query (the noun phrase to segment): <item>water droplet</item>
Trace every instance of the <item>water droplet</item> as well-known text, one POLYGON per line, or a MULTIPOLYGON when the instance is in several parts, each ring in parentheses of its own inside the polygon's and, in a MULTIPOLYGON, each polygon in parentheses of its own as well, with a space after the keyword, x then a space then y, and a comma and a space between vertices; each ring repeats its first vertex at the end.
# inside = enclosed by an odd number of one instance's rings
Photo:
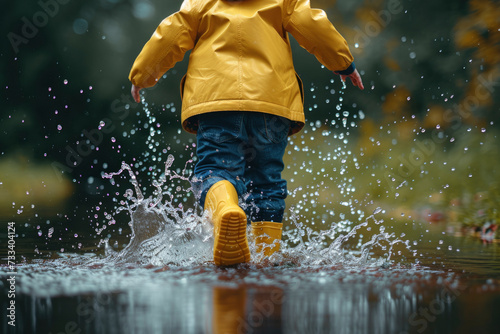
POLYGON ((73 23, 73 31, 77 34, 81 35, 88 31, 88 21, 82 18, 77 18, 73 23))

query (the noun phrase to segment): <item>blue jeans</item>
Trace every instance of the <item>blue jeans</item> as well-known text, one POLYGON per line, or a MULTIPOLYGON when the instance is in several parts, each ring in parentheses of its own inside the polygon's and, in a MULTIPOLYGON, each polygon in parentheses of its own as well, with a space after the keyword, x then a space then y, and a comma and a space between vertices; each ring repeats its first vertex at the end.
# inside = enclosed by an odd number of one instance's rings
POLYGON ((281 178, 281 173, 284 168, 283 157, 287 143, 287 137, 291 123, 288 119, 268 114, 256 112, 243 112, 232 111, 228 112, 212 112, 198 116, 199 125, 197 135, 197 153, 198 161, 195 167, 194 175, 202 181, 200 203, 203 207, 206 195, 212 185, 222 180, 226 180, 232 183, 240 197, 245 199, 247 206, 246 212, 251 221, 268 221, 281 222, 283 218, 287 188, 286 180, 281 178))

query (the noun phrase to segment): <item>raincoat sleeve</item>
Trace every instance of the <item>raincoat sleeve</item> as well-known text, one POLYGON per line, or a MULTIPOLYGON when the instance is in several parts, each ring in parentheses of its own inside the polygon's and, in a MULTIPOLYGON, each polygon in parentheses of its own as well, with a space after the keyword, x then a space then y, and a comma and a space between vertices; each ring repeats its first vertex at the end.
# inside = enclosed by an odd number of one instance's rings
POLYGON ((178 62, 183 59, 185 53, 194 47, 197 32, 198 18, 196 4, 200 1, 192 0, 185 0, 182 5, 180 10, 163 20, 144 47, 136 59, 129 74, 129 80, 136 86, 143 88, 154 86, 161 76, 178 62))
POLYGON ((328 19, 325 12, 319 9, 311 9, 309 0, 290 0, 285 2, 284 27, 297 41, 300 45, 313 55, 326 67, 330 70, 340 74, 350 75, 354 70, 353 57, 349 50, 347 43, 340 33, 339 33, 328 19))

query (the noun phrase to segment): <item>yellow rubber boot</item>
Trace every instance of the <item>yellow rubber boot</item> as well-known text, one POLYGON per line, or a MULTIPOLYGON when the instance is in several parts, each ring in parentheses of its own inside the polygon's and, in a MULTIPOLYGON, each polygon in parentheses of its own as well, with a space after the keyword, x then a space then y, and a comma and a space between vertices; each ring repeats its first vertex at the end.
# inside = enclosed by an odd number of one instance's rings
POLYGON ((211 220, 214 227, 214 261, 216 265, 221 266, 232 265, 250 261, 250 253, 246 234, 247 222, 246 214, 238 205, 238 196, 236 190, 230 182, 225 180, 215 183, 209 190, 206 197, 204 209, 211 212, 211 220))
POLYGON ((268 257, 280 250, 280 243, 274 243, 275 240, 281 240, 282 232, 282 228, 283 224, 274 222, 252 222, 251 225, 252 230, 252 234, 255 240, 257 247, 257 252, 261 253, 262 249, 264 248, 264 256, 268 257), (273 245, 272 247, 263 247, 264 244, 273 245))

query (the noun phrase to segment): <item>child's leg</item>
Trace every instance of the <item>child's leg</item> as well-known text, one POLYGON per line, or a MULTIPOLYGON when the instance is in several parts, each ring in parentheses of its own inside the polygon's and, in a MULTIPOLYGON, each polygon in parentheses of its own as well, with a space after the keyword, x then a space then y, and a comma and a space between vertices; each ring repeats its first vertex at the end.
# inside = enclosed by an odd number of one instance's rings
POLYGON ((214 227, 214 261, 216 265, 232 265, 250 261, 250 252, 246 236, 247 222, 247 217, 245 213, 239 206, 237 189, 240 194, 246 190, 242 179, 245 163, 240 148, 246 135, 243 127, 244 119, 244 114, 236 112, 218 112, 199 116, 199 129, 197 134, 198 144, 197 153, 199 160, 195 168, 195 176, 202 180, 202 186, 201 203, 206 211, 210 213, 210 219, 214 227))
POLYGON ((281 222, 283 217, 285 206, 285 199, 287 195, 287 187, 286 180, 281 178, 281 173, 284 169, 283 158, 287 143, 287 137, 290 125, 290 121, 284 118, 268 114, 254 113, 249 118, 247 129, 249 139, 252 149, 247 151, 246 162, 245 177, 247 189, 250 194, 247 199, 251 221, 256 222, 264 221, 273 222, 281 222))
POLYGON ((283 216, 287 192, 286 181, 280 177, 284 167, 283 157, 287 144, 287 137, 290 125, 289 120, 276 116, 264 114, 255 114, 252 118, 251 126, 246 128, 249 134, 249 141, 253 148, 252 154, 246 157, 247 165, 245 172, 245 178, 247 182, 247 188, 250 194, 247 199, 248 207, 247 211, 252 221, 252 233, 257 247, 257 251, 267 257, 279 250, 281 237, 283 216))
POLYGON ((219 181, 226 180, 230 182, 235 188, 238 194, 240 195, 246 192, 246 187, 243 181, 243 176, 245 168, 244 153, 243 149, 244 143, 247 139, 245 129, 243 128, 244 120, 244 113, 238 112, 214 112, 210 113, 199 115, 199 127, 197 135, 197 155, 198 161, 195 167, 194 174, 201 182, 201 192, 200 203, 202 207, 204 206, 206 194, 211 187, 219 181))

